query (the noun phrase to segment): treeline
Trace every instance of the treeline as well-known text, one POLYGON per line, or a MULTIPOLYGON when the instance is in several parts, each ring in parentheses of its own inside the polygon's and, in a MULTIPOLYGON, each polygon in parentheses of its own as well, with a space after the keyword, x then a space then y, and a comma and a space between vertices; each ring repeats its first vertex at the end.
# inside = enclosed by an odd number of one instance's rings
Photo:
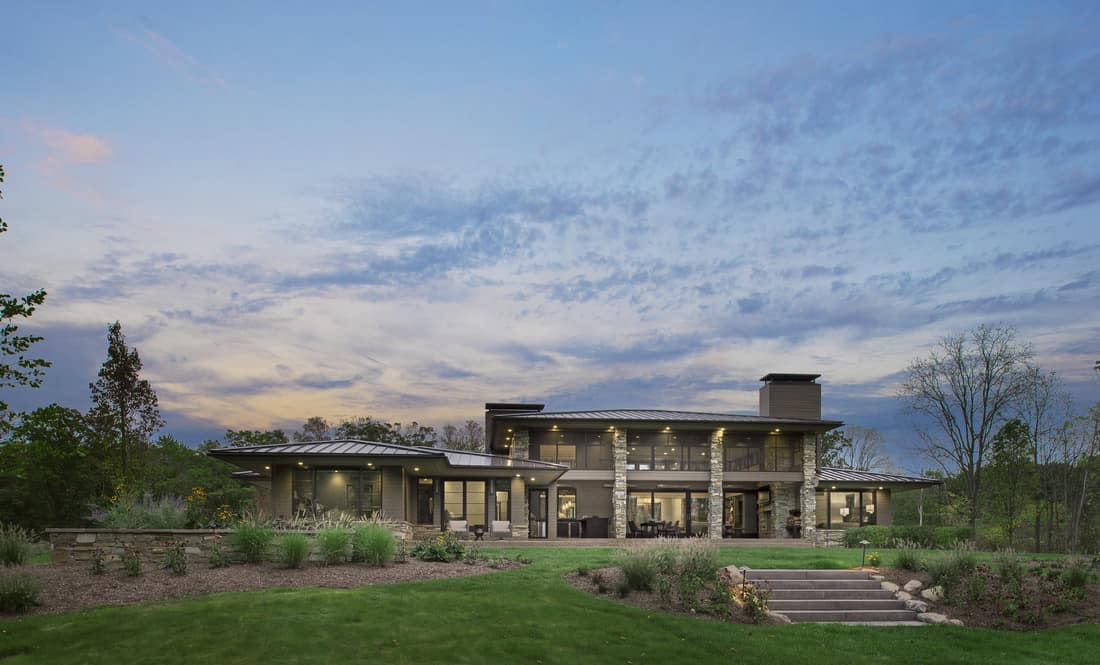
POLYGON ((941 339, 928 356, 911 362, 899 395, 913 417, 915 430, 921 439, 920 454, 940 467, 935 475, 945 480, 942 488, 897 494, 894 507, 895 523, 966 526, 989 547, 1009 546, 1044 551, 1100 551, 1100 403, 1078 415, 1060 377, 1035 365, 1032 345, 1020 341, 1014 328, 1003 326, 980 326, 976 329, 941 339))
POLYGON ((265 445, 336 438, 353 438, 415 446, 437 446, 480 451, 484 445, 483 426, 473 419, 460 426, 448 425, 439 430, 414 423, 404 424, 365 417, 347 419, 332 427, 321 417, 312 417, 289 436, 281 430, 227 430, 222 440, 210 439, 193 448, 169 435, 157 435, 164 425, 154 388, 141 376, 142 362, 138 351, 127 344, 119 322, 109 325, 107 356, 94 383, 89 384, 92 406, 87 412, 55 404, 26 413, 5 413, 0 430, 0 523, 14 523, 27 528, 86 526, 118 507, 134 506, 157 498, 161 505, 174 502, 189 527, 221 527, 254 507, 256 489, 230 477, 235 467, 204 454, 210 449, 225 446, 265 445))

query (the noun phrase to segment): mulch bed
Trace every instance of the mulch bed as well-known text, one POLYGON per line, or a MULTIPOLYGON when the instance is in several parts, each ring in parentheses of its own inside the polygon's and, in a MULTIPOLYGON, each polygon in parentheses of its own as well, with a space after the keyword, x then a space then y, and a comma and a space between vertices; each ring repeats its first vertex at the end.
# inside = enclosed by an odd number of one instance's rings
MULTIPOLYGON (((475 564, 428 562, 411 559, 407 562, 379 568, 361 564, 326 566, 311 564, 298 569, 289 569, 272 564, 235 564, 225 568, 213 569, 204 564, 192 563, 186 575, 178 576, 165 569, 147 563, 139 577, 128 577, 120 565, 109 565, 105 575, 93 575, 87 562, 26 566, 25 570, 41 580, 43 586, 37 607, 22 615, 0 614, 4 619, 31 614, 56 613, 99 606, 120 605, 177 598, 218 592, 259 590, 278 587, 351 589, 371 585, 420 580, 453 578, 487 574, 503 569, 500 561, 494 569, 482 561, 475 564)), ((521 564, 511 561, 503 567, 513 567, 521 564)))
MULTIPOLYGON (((574 570, 563 577, 570 585, 597 596, 649 611, 661 612, 730 623, 749 624, 753 622, 735 605, 732 614, 728 617, 722 617, 705 612, 686 611, 674 605, 677 598, 673 597, 673 607, 663 604, 658 592, 631 591, 625 596, 621 596, 617 590, 622 579, 622 572, 617 566, 590 570, 587 575, 581 575, 574 570), (601 591, 596 579, 603 579, 606 591, 601 591)), ((699 594, 700 599, 706 597, 710 590, 704 589, 699 594)))
MULTIPOLYGON (((1083 623, 1100 623, 1100 584, 1088 584, 1084 600, 1073 600, 1059 584, 1041 581, 1036 569, 1050 562, 1035 562, 1028 566, 1029 574, 1024 577, 1021 593, 1015 597, 994 571, 980 569, 973 574, 984 578, 984 585, 978 598, 970 598, 968 592, 968 578, 963 578, 952 598, 930 604, 930 611, 942 613, 950 618, 962 620, 966 626, 970 626, 1019 631, 1032 631, 1083 623)), ((926 571, 915 572, 886 567, 877 572, 900 587, 910 580, 919 580, 926 588, 932 581, 926 571)), ((917 593, 913 597, 929 602, 917 593)))

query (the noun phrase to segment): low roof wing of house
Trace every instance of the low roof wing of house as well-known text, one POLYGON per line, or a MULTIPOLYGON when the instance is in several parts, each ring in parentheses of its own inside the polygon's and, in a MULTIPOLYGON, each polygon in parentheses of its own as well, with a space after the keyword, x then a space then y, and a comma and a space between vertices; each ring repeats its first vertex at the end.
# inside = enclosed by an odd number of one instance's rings
POLYGON ((835 483, 881 485, 895 485, 916 488, 922 486, 932 486, 944 483, 943 481, 935 478, 908 476, 898 474, 829 467, 818 467, 818 477, 821 482, 835 483))

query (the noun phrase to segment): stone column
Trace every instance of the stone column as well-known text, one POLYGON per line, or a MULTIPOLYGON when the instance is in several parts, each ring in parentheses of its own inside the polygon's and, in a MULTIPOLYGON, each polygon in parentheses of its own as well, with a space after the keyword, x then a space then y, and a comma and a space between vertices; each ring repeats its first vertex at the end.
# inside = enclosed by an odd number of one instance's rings
POLYGON ((814 433, 806 433, 803 437, 802 461, 803 481, 800 491, 802 538, 813 541, 816 531, 816 490, 818 482, 817 471, 817 443, 818 435, 814 433))
POLYGON ((615 429, 613 435, 613 455, 614 477, 612 495, 612 526, 615 539, 625 539, 627 534, 627 480, 626 476, 627 456, 627 434, 625 429, 615 429))
POLYGON ((557 483, 553 483, 548 486, 547 497, 547 535, 548 539, 557 539, 557 483))
POLYGON ((719 429, 711 433, 710 442, 710 465, 708 515, 708 535, 710 539, 721 539, 723 535, 724 497, 723 487, 724 429, 719 429))
POLYGON ((787 520, 790 516, 790 511, 800 509, 800 499, 799 492, 800 484, 795 482, 771 482, 773 517, 773 538, 788 538, 793 537, 786 531, 787 520))
MULTIPOLYGON (((514 477, 511 482, 511 533, 513 538, 528 539, 529 533, 527 494, 527 487, 524 477, 514 477)), ((511 455, 513 459, 528 459, 530 438, 528 429, 517 429, 514 433, 511 455)))

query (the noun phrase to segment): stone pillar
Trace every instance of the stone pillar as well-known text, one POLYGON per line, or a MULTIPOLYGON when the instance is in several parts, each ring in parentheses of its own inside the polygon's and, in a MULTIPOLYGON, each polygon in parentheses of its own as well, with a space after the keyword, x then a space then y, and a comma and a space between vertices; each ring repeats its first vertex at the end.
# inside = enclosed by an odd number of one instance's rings
POLYGON ((616 539, 625 539, 627 534, 627 480, 626 476, 627 456, 627 431, 622 429, 615 429, 613 433, 613 459, 614 475, 612 495, 612 530, 616 539))
POLYGON ((719 429, 711 433, 709 454, 710 460, 708 518, 708 535, 710 539, 719 539, 723 538, 724 504, 723 479, 724 443, 724 429, 719 429))
POLYGON ((558 538, 557 531, 557 483, 553 483, 548 486, 547 497, 547 536, 550 540, 558 538))
MULTIPOLYGON (((527 503, 527 489, 524 477, 513 477, 511 484, 511 513, 512 521, 511 528, 512 538, 529 538, 529 511, 527 503)), ((528 429, 515 429, 511 451, 511 457, 515 459, 528 459, 530 438, 528 429)))
POLYGON ((803 437, 802 461, 803 481, 800 491, 802 538, 813 541, 816 530, 816 490, 818 482, 817 473, 817 441, 818 435, 814 433, 806 433, 803 437))
POLYGON ((447 529, 447 525, 443 523, 443 495, 442 480, 436 477, 433 481, 433 522, 443 530, 447 529))
POLYGON ((529 535, 527 496, 527 487, 523 477, 514 477, 511 481, 511 491, 510 495, 511 507, 511 534, 514 539, 527 539, 529 535))
POLYGON ((790 511, 800 509, 800 498, 799 493, 800 483, 790 482, 772 482, 771 487, 772 499, 773 533, 772 538, 788 538, 792 537, 786 530, 787 520, 790 516, 790 511))

